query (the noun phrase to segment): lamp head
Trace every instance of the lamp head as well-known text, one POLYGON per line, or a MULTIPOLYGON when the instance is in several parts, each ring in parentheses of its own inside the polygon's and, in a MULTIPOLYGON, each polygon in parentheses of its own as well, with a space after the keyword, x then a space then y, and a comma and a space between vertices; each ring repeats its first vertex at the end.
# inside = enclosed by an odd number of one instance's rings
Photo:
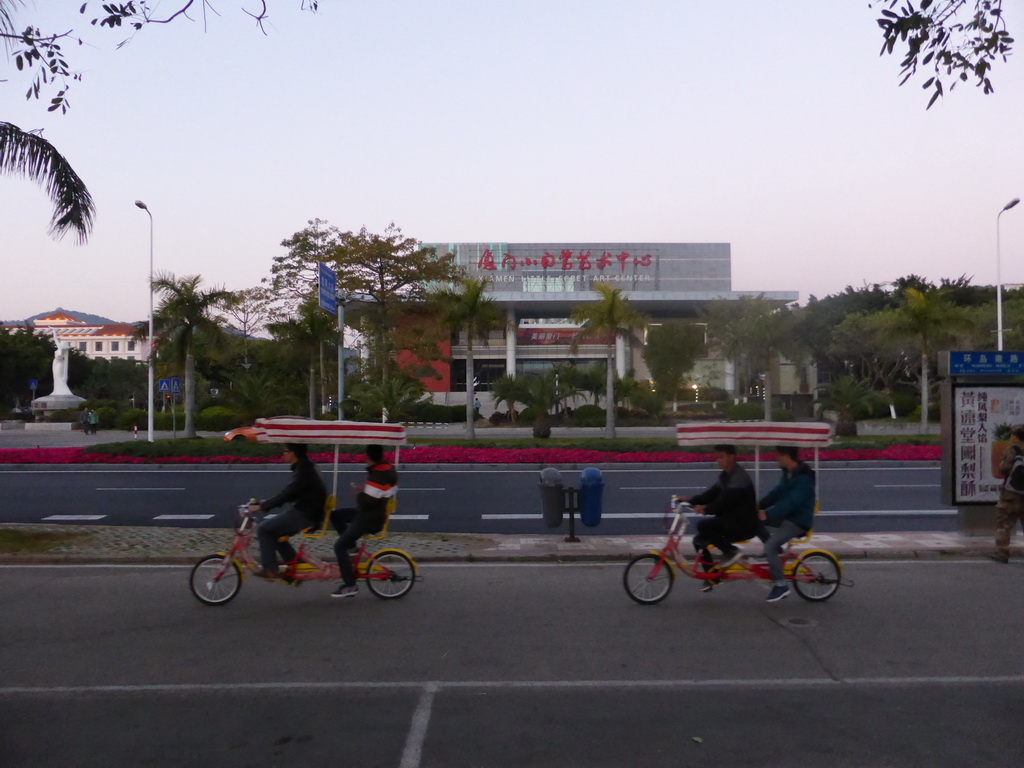
POLYGON ((1020 203, 1020 198, 1013 198, 1010 202, 1006 204, 1002 210, 1006 211, 1011 209, 1020 203))
POLYGON ((138 208, 149 211, 146 205, 143 201, 139 200, 135 200, 135 204, 138 208))

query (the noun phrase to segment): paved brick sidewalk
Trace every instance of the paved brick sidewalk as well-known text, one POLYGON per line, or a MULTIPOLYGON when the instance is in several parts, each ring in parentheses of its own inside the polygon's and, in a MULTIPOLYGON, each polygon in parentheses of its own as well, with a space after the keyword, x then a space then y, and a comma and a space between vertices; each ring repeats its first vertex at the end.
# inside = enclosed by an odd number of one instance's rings
MULTIPOLYGON (((0 562, 140 563, 188 563, 203 555, 222 550, 230 544, 233 533, 228 529, 2 524, 0 534, 11 536, 55 536, 34 551, 7 553, 0 550, 0 562)), ((565 533, 526 535, 481 535, 396 532, 373 548, 388 546, 403 549, 419 561, 622 561, 637 553, 661 546, 664 535, 609 536, 583 535, 578 543, 565 542, 565 533)), ((992 539, 939 532, 901 532, 897 533, 815 534, 812 545, 828 549, 843 558, 931 559, 945 557, 980 557, 992 551, 992 539)), ((321 556, 332 557, 333 536, 309 541, 313 552, 321 556)), ((743 545, 745 552, 760 553, 760 543, 755 541, 743 545)), ((1024 555, 1024 548, 1017 537, 1014 556, 1024 555)), ((683 550, 690 552, 688 537, 683 550)))

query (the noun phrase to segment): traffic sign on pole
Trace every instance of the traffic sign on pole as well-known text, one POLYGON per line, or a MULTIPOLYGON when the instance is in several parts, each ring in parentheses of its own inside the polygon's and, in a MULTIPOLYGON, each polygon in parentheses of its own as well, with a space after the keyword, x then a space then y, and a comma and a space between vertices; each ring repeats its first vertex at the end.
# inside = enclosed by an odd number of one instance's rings
POLYGON ((177 395, 181 393, 180 382, 179 377, 172 377, 170 380, 170 389, 171 393, 177 395))
POLYGON ((170 379, 160 379, 159 381, 158 392, 161 393, 170 393, 170 379))
POLYGON ((337 283, 336 272, 330 269, 328 265, 323 262, 319 262, 319 306, 332 314, 337 314, 337 306, 336 287, 337 283))

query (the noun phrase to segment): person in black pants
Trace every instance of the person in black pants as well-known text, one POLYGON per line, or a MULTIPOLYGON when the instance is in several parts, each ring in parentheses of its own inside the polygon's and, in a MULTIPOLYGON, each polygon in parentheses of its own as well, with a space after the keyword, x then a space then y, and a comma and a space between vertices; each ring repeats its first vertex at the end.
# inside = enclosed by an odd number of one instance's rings
MULTIPOLYGON (((744 468, 737 463, 735 445, 715 445, 716 462, 721 471, 716 482, 705 491, 689 499, 682 499, 694 505, 695 511, 706 516, 697 522, 697 532, 693 539, 694 548, 703 555, 706 570, 710 570, 712 561, 710 547, 715 546, 723 552, 723 558, 718 567, 723 569, 736 562, 743 554, 733 543, 754 537, 758 529, 757 501, 754 486, 744 468)), ((709 580, 701 586, 701 591, 708 592, 713 588, 713 581, 709 580)))
POLYGON ((358 589, 348 552, 364 534, 378 533, 385 526, 387 504, 397 491, 398 476, 394 465, 385 462, 381 445, 371 444, 366 448, 367 476, 364 485, 353 485, 356 503, 355 508, 340 508, 332 511, 332 523, 340 535, 334 546, 342 582, 332 596, 340 598, 356 596, 358 589))
POLYGON ((257 529, 262 568, 256 575, 265 578, 276 578, 278 574, 278 553, 287 562, 296 559, 296 551, 287 538, 309 527, 319 527, 323 520, 327 495, 325 487, 314 465, 308 457, 306 444, 286 443, 284 449, 284 457, 291 465, 292 479, 283 491, 271 498, 249 506, 253 512, 268 512, 289 502, 293 505, 281 513, 262 519, 257 529))

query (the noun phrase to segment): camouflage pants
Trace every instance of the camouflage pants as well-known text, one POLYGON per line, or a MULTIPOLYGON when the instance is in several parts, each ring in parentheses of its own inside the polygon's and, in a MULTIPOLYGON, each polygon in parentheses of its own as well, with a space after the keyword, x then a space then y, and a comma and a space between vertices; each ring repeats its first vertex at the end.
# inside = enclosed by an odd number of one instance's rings
POLYGON ((996 506, 997 524, 996 528, 995 543, 998 553, 1009 557, 1009 547, 1011 538, 1018 521, 1024 528, 1024 496, 1004 491, 1001 495, 1000 499, 996 506))

